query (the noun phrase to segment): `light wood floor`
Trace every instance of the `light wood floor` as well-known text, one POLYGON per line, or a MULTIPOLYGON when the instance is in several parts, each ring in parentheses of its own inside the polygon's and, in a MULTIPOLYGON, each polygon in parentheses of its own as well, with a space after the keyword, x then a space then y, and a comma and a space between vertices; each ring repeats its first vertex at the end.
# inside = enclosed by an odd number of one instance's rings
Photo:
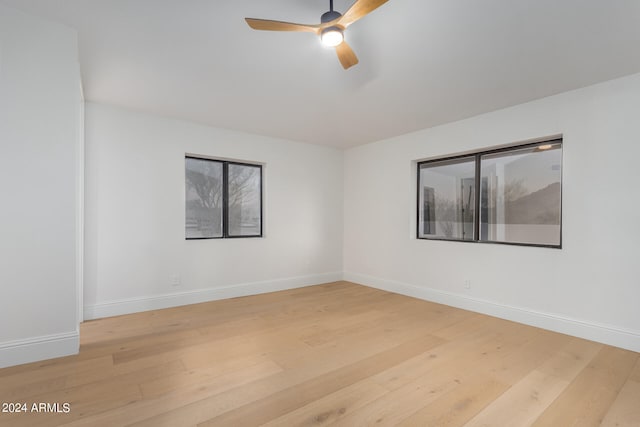
POLYGON ((82 324, 80 355, 0 370, 0 402, 71 403, 69 414, 0 414, 0 426, 231 426, 259 426, 335 425, 344 426, 398 425, 407 426, 640 426, 640 367, 639 354, 478 314, 339 281, 338 283, 91 321, 82 324))

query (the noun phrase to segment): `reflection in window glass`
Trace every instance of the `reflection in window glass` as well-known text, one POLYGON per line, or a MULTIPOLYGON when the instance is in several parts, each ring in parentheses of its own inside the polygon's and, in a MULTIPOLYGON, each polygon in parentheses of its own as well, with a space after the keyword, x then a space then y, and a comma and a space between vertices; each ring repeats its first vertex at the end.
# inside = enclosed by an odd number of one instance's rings
POLYGON ((481 155, 481 196, 480 219, 480 240, 487 241, 560 246, 561 202, 561 166, 562 156, 561 143, 556 142, 490 154, 481 155))
POLYGON ((419 167, 419 193, 418 197, 419 211, 419 237, 426 238, 461 240, 474 240, 475 200, 475 156, 440 161, 421 163, 419 167))
POLYGON ((186 221, 185 226, 186 238, 207 238, 222 237, 223 233, 222 219, 223 205, 223 163, 215 161, 192 158, 185 158, 186 180, 186 221))
POLYGON ((562 138, 552 140, 433 160, 417 162, 418 180, 418 212, 417 237, 428 239, 488 242, 561 248, 562 147, 562 138))
POLYGON ((228 167, 228 187, 229 191, 228 214, 228 220, 229 228, 228 232, 230 236, 261 236, 261 181, 260 183, 261 170, 259 166, 243 165, 230 163, 228 167))

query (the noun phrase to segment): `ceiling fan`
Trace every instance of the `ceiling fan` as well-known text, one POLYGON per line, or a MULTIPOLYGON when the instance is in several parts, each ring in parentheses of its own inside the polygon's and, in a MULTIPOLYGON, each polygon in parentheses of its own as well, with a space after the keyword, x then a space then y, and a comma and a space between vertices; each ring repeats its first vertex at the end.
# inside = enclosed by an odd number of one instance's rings
POLYGON ((279 21, 249 18, 244 18, 249 26, 255 30, 312 32, 318 34, 323 44, 330 47, 335 47, 338 58, 344 68, 347 69, 358 63, 358 59, 354 52, 344 39, 344 32, 346 28, 363 17, 388 1, 389 0, 356 0, 355 2, 344 15, 338 12, 333 10, 333 0, 330 0, 330 10, 322 15, 320 24, 302 24, 279 21))

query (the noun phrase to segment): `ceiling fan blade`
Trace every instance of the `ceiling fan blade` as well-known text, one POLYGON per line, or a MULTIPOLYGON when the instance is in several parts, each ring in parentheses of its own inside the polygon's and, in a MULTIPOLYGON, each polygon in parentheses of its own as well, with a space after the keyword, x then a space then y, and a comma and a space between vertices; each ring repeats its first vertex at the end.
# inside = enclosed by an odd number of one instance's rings
POLYGON ((356 1, 347 12, 345 12, 343 16, 339 18, 338 23, 346 28, 347 27, 379 7, 389 0, 356 0, 356 1))
POLYGON ((336 51, 338 58, 342 65, 344 69, 347 69, 354 65, 356 65, 359 61, 353 50, 351 48, 347 43, 343 41, 340 45, 336 46, 336 51))
POLYGON ((319 26, 317 25, 311 25, 292 23, 281 21, 268 20, 260 19, 249 18, 245 18, 248 25, 252 28, 256 30, 279 31, 289 31, 312 32, 317 33, 319 26))

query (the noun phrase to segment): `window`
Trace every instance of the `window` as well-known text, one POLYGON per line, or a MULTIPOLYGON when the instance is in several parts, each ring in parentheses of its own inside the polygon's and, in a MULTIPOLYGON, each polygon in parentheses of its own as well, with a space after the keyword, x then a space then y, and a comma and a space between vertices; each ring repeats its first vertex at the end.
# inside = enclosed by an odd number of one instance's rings
POLYGON ((421 209, 421 219, 419 237, 431 237, 458 240, 474 240, 475 202, 475 157, 463 157, 427 163, 423 163, 419 169, 421 186, 419 205, 421 209))
POLYGON ((558 139, 543 142, 418 163, 418 224, 417 237, 424 239, 489 242, 561 248, 561 215, 562 141, 558 139))
POLYGON ((258 165, 191 157, 185 157, 185 180, 186 208, 185 234, 187 239, 231 238, 242 237, 262 237, 262 167, 258 165))

